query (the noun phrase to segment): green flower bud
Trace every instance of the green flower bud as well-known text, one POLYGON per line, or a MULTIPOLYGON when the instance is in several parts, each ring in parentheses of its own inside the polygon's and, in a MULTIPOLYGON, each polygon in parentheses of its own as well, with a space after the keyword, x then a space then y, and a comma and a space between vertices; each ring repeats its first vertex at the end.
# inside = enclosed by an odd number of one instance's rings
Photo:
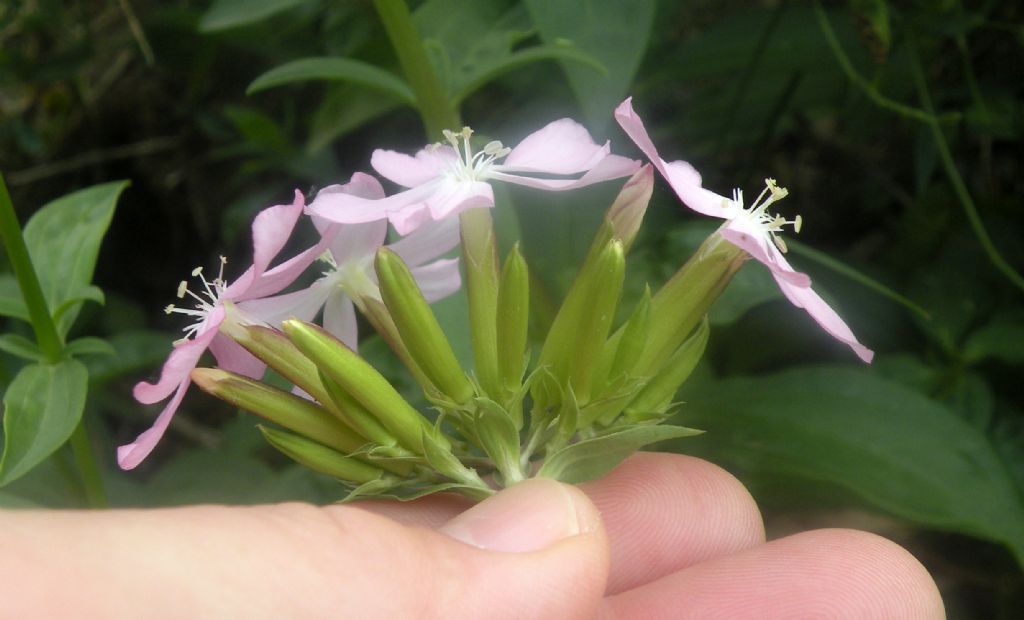
POLYGON ((477 443, 494 463, 501 475, 503 485, 508 486, 525 478, 520 464, 520 439, 517 427, 508 413, 497 403, 489 399, 477 398, 475 413, 471 426, 477 443))
POLYGON ((499 304, 499 288, 497 246, 490 210, 479 208, 466 210, 460 214, 460 223, 463 263, 466 275, 466 287, 476 375, 485 392, 496 396, 501 394, 498 365, 499 348, 496 332, 496 320, 499 304))
POLYGON ((207 368, 196 368, 190 375, 194 383, 204 391, 214 396, 345 454, 353 453, 365 444, 366 440, 354 430, 313 402, 284 391, 224 370, 207 368))
POLYGON ((423 454, 422 436, 425 431, 433 432, 433 428, 429 421, 407 403, 388 381, 368 363, 332 335, 315 325, 292 319, 282 323, 284 331, 297 348, 312 361, 325 376, 329 377, 378 419, 403 446, 419 454, 423 454))
POLYGON ((506 259, 502 274, 498 297, 497 332, 497 347, 499 372, 505 392, 517 392, 521 386, 528 336, 529 310, 529 275, 526 263, 519 251, 518 242, 512 249, 506 259))
POLYGON ((460 366, 449 343, 408 268, 397 254, 382 247, 377 253, 375 266, 384 302, 411 357, 440 391, 457 404, 467 403, 473 396, 475 390, 460 366))
POLYGON ((385 474, 381 469, 346 456, 321 444, 299 436, 260 425, 259 429, 269 443, 286 455, 302 465, 311 469, 351 483, 362 484, 383 478, 385 474))
POLYGON ((664 412, 681 386, 689 376, 700 360, 706 347, 710 331, 706 316, 695 332, 678 349, 654 378, 650 380, 625 409, 625 416, 638 421, 649 418, 652 414, 659 415, 664 412))

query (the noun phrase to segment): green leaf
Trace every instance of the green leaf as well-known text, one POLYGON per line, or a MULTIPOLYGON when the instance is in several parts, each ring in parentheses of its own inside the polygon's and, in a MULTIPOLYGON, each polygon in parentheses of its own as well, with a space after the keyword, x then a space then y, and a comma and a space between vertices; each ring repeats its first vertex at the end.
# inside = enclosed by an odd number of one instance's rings
POLYGON ((65 360, 57 364, 36 364, 24 367, 10 384, 4 396, 4 452, 0 462, 0 486, 5 485, 26 473, 67 441, 79 422, 85 405, 88 383, 88 374, 85 366, 75 360, 65 360))
POLYGON ((644 446, 660 441, 699 434, 703 431, 683 427, 666 425, 636 425, 622 428, 593 438, 580 441, 564 448, 547 458, 536 475, 574 484, 598 478, 614 468, 623 460, 644 446))
POLYGON ((589 67, 590 71, 596 75, 608 75, 605 67, 594 57, 564 42, 551 45, 539 45, 498 57, 475 67, 473 72, 465 77, 452 95, 453 102, 458 103, 479 89, 503 74, 533 63, 550 60, 557 60, 575 63, 581 66, 589 67))
POLYGON ((106 341, 113 348, 115 355, 111 356, 90 357, 86 362, 91 382, 95 385, 141 370, 151 371, 162 363, 169 353, 173 336, 162 332, 146 330, 132 330, 115 334, 106 341))
POLYGON ((312 57, 292 61, 276 67, 257 77, 248 87, 246 93, 251 94, 279 86, 301 81, 318 80, 349 82, 369 87, 395 96, 410 105, 415 104, 415 96, 409 85, 402 79, 390 72, 369 63, 349 58, 327 57, 312 57))
POLYGON ((214 32, 250 24, 263 20, 273 15, 309 2, 311 0, 215 0, 208 10, 204 13, 200 20, 199 27, 200 32, 214 32))
POLYGON ((15 356, 34 362, 40 362, 45 360, 45 357, 35 342, 17 334, 6 334, 0 335, 0 350, 15 356))
POLYGON ((595 72, 591 67, 562 62, 563 67, 589 126, 600 129, 607 126, 611 118, 610 112, 626 96, 646 49, 655 14, 655 0, 633 0, 629 2, 614 0, 587 0, 579 2, 552 2, 548 0, 526 0, 525 4, 535 25, 546 43, 557 44, 568 41, 577 49, 591 56, 608 70, 606 74, 595 72))
POLYGON ((95 337, 83 337, 70 342, 65 348, 65 353, 70 356, 85 355, 96 355, 115 356, 119 353, 110 343, 103 339, 95 337))
POLYGON ((22 294, 16 279, 12 274, 0 274, 0 316, 6 316, 20 319, 28 322, 30 319, 27 309, 22 298, 22 294))
POLYGON ((999 321, 991 323, 982 327, 971 334, 964 347, 964 357, 970 363, 975 363, 989 359, 994 359, 1011 364, 1024 364, 1024 322, 999 321))
POLYGON ((11 508, 41 508, 41 505, 28 499, 4 492, 0 492, 0 508, 8 509, 11 508))
POLYGON ((128 185, 128 181, 116 181, 95 186, 74 192, 49 203, 32 216, 24 230, 24 238, 49 308, 59 316, 58 329, 65 336, 77 316, 82 300, 89 299, 93 300, 102 299, 102 295, 91 283, 100 245, 113 216, 118 196, 128 185))
POLYGON ((926 526, 959 532, 1007 544, 1024 564, 1024 497, 986 435, 950 409, 904 386, 880 378, 867 369, 832 366, 788 370, 768 377, 730 379, 706 383, 686 395, 685 421, 708 429, 707 435, 686 445, 686 452, 699 451, 748 477, 784 475, 806 480, 831 483, 851 490, 872 504, 901 517, 926 526))

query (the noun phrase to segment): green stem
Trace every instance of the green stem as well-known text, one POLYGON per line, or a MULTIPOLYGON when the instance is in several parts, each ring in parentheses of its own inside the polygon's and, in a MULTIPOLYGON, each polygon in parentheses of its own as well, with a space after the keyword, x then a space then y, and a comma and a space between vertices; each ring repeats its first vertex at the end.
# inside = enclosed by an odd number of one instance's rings
POLYGON ((422 39, 413 22, 411 13, 403 0, 374 0, 374 4, 401 65, 405 76, 416 96, 418 108, 427 132, 428 139, 437 140, 445 129, 458 130, 462 124, 457 110, 439 80, 430 62, 422 39))
POLYGON ((11 265, 20 288, 39 347, 49 362, 54 363, 61 359, 64 344, 53 321, 23 238, 22 232, 1 173, 0 176, 0 231, 11 265))
MULTIPOLYGON (((815 0, 813 6, 822 32, 834 56, 847 78, 863 91, 868 98, 880 107, 887 109, 905 117, 927 124, 937 123, 941 121, 930 111, 924 111, 900 103, 888 98, 858 73, 845 53, 829 22, 828 18, 819 2, 815 0)), ((953 113, 942 116, 941 122, 951 122, 959 118, 959 114, 953 113)))
MULTIPOLYGON (((64 344, 50 313, 30 256, 2 175, 0 173, 0 232, 13 270, 21 291, 39 347, 49 363, 57 363, 63 357, 64 344)), ((81 420, 72 435, 70 441, 85 493, 90 505, 94 507, 105 507, 107 503, 90 444, 81 420)))
MULTIPOLYGON (((941 161, 971 227, 975 235, 992 264, 1020 289, 1024 291, 1024 278, 1002 257, 989 236, 977 211, 976 207, 963 179, 958 170, 941 128, 936 120, 928 124, 935 142, 941 161)), ((915 44, 910 40, 910 54, 912 73, 919 97, 926 111, 932 112, 933 106, 923 71, 920 64, 915 44)))
POLYGON ((88 504, 93 508, 107 508, 109 504, 85 425, 84 416, 72 434, 69 441, 88 504))

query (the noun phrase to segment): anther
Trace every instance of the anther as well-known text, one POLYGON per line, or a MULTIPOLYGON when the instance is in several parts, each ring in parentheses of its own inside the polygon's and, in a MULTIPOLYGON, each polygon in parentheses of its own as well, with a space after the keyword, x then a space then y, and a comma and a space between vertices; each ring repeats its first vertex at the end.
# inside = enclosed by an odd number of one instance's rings
POLYGON ((177 291, 177 296, 180 300, 184 297, 187 291, 187 281, 182 280, 179 285, 177 291))

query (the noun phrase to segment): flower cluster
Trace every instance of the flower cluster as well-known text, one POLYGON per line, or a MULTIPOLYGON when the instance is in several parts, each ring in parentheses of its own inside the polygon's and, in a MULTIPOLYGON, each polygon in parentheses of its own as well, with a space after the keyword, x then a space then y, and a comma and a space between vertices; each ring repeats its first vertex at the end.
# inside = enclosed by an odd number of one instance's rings
POLYGON ((673 396, 701 357, 708 337, 706 311, 749 257, 767 266, 785 296, 867 363, 873 355, 785 258, 784 228, 800 231, 801 217, 786 220, 768 210, 788 193, 771 179, 752 205, 745 207, 740 190, 727 199, 702 187, 700 175, 685 161, 663 161, 627 98, 614 115, 651 164, 612 154, 608 143, 597 144, 582 126, 568 118, 552 122, 511 148, 492 140, 475 151, 470 128, 444 132, 445 143, 428 146, 413 155, 377 149, 370 160, 376 173, 404 189, 389 196, 374 176, 356 172, 346 184, 323 188, 307 206, 298 191, 292 204, 269 207, 252 222, 253 264, 230 284, 223 276, 224 258, 213 281, 196 268, 197 290, 182 282, 177 295, 195 306, 166 309, 193 318, 168 358, 156 383, 138 383, 133 394, 143 404, 169 400, 153 426, 117 452, 120 466, 133 469, 154 449, 191 384, 282 426, 261 429, 271 444, 300 463, 351 484, 352 496, 372 494, 410 498, 440 490, 456 490, 477 498, 534 473, 572 482, 595 477, 644 444, 697 432, 663 423, 674 411, 673 396), (559 192, 630 176, 608 211, 578 274, 534 357, 528 352, 529 275, 517 246, 500 262, 488 207, 495 205, 491 182, 499 181, 559 192), (726 221, 657 293, 644 295, 623 325, 613 326, 623 287, 625 256, 638 231, 653 190, 653 165, 689 209, 726 221), (440 415, 430 420, 404 400, 389 382, 356 353, 356 310, 381 334, 423 389, 424 396, 440 415), (471 374, 462 369, 428 305, 458 290, 465 279, 475 367, 471 374), (319 235, 317 243, 289 259, 275 262, 305 213, 319 235), (291 394, 258 382, 268 365, 295 385, 291 394), (206 349, 215 356, 219 369, 195 368, 206 349), (294 291, 294 282, 312 270, 312 284, 294 291), (450 253, 461 245, 462 269, 450 253), (386 244, 390 224, 399 237, 386 244))

